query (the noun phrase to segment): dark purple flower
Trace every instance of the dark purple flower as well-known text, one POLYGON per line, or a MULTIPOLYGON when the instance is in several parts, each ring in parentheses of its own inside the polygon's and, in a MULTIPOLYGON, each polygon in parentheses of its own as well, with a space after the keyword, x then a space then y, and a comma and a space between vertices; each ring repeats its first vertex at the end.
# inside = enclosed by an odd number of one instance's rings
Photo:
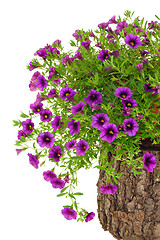
POLYGON ((32 109, 33 113, 37 114, 40 113, 41 113, 43 104, 41 103, 36 104, 38 103, 32 103, 34 104, 30 104, 30 109, 32 109))
POLYGON ((19 130, 21 131, 18 131, 18 137, 17 135, 18 139, 18 140, 22 140, 21 137, 21 136, 26 137, 28 135, 26 134, 25 134, 23 130, 19 130))
POLYGON ((160 85, 155 85, 157 86, 153 87, 153 91, 152 94, 160 94, 160 85))
POLYGON ((88 216, 85 216, 85 222, 91 221, 95 216, 95 213, 93 212, 91 212, 86 215, 88 216))
POLYGON ((23 132, 26 134, 28 134, 32 132, 34 127, 34 123, 30 120, 32 119, 28 119, 22 122, 23 129, 23 132))
POLYGON ((115 92, 114 94, 116 94, 114 95, 124 100, 126 100, 131 97, 133 93, 131 91, 128 87, 118 87, 115 92))
POLYGON ((142 42, 141 42, 139 37, 137 35, 129 34, 128 34, 125 39, 126 40, 124 40, 126 44, 128 44, 131 48, 135 49, 133 48, 137 48, 137 47, 142 45, 142 42))
POLYGON ((137 120, 139 120, 145 115, 143 115, 139 113, 138 112, 137 120))
POLYGON ((63 180, 65 183, 69 183, 70 179, 68 173, 63 180))
POLYGON ((60 53, 60 51, 56 48, 51 46, 47 52, 51 52, 53 54, 54 53, 59 55, 60 53))
POLYGON ((157 167, 156 166, 156 161, 155 157, 152 153, 146 152, 143 157, 143 160, 142 160, 144 164, 144 168, 146 168, 149 172, 153 172, 153 168, 157 167))
POLYGON ((38 72, 37 70, 33 75, 31 79, 33 81, 37 80, 37 78, 40 74, 39 70, 38 72))
POLYGON ((62 59, 62 63, 61 64, 65 67, 68 61, 69 66, 70 65, 71 65, 74 59, 75 58, 70 58, 69 55, 65 55, 62 59))
POLYGON ((124 129, 123 124, 119 124, 121 125, 118 125, 117 130, 118 128, 118 132, 124 132, 124 129))
POLYGON ((52 112, 48 109, 43 109, 40 114, 40 118, 42 122, 47 122, 51 121, 52 117, 52 112))
POLYGON ((47 171, 45 171, 43 172, 43 176, 46 181, 50 181, 54 179, 54 178, 58 178, 57 177, 55 173, 52 172, 54 171, 49 170, 47 171))
POLYGON ((38 169, 39 159, 38 161, 37 156, 33 155, 29 153, 28 152, 29 160, 30 164, 36 168, 37 169, 38 169))
POLYGON ((97 104, 92 103, 91 107, 92 111, 102 109, 100 108, 102 107, 97 104))
POLYGON ((87 98, 84 98, 85 102, 89 104, 90 108, 94 102, 95 105, 96 104, 100 104, 102 101, 102 94, 101 93, 94 90, 91 90, 88 95, 87 98))
POLYGON ((55 162, 59 162, 62 155, 62 151, 60 146, 58 145, 56 146, 54 146, 54 147, 50 149, 48 157, 51 158, 53 158, 55 162))
POLYGON ((133 110, 132 109, 125 106, 124 106, 122 110, 123 110, 122 114, 128 116, 133 110))
MULTIPOLYGON (((82 37, 81 33, 80 35, 80 30, 78 29, 76 30, 75 31, 72 35, 74 37, 75 37, 76 40, 78 40, 80 36, 81 39, 82 37)), ((83 31, 83 36, 85 32, 86 31, 83 31)))
POLYGON ((58 78, 52 81, 55 83, 58 83, 58 86, 61 81, 59 78, 58 78))
POLYGON ((76 123, 74 119, 72 119, 72 120, 68 122, 68 127, 69 129, 71 134, 73 135, 74 134, 78 134, 80 131, 80 122, 79 121, 77 122, 76 123))
POLYGON ((83 58, 80 52, 78 51, 77 51, 74 56, 74 59, 78 59, 83 60, 83 58))
POLYGON ((71 111, 73 115, 74 114, 75 115, 79 112, 83 114, 83 112, 84 114, 83 109, 86 104, 87 103, 81 102, 76 105, 71 107, 71 111))
POLYGON ((62 88, 60 91, 60 96, 63 100, 67 99, 65 100, 68 101, 72 99, 73 99, 73 98, 76 93, 77 92, 72 89, 73 88, 68 87, 64 87, 66 88, 62 88))
POLYGON ((145 92, 152 92, 153 90, 153 86, 152 88, 150 83, 146 84, 144 84, 145 90, 145 92))
POLYGON ((47 96, 47 98, 52 98, 56 97, 57 99, 58 95, 56 93, 56 89, 52 88, 54 89, 51 89, 47 96))
POLYGON ((117 190, 118 189, 117 186, 114 186, 110 184, 105 185, 107 186, 102 186, 100 187, 101 193, 106 194, 114 194, 117 190))
POLYGON ((57 75, 58 73, 55 68, 56 67, 51 67, 49 72, 49 76, 48 79, 51 79, 53 75, 57 75))
POLYGON ((110 55, 108 51, 109 50, 101 50, 98 55, 99 56, 97 56, 100 61, 104 61, 109 58, 109 54, 110 55))
POLYGON ((144 50, 143 51, 139 50, 141 54, 142 58, 143 56, 144 58, 145 54, 150 53, 148 51, 144 50))
POLYGON ((76 149, 76 153, 78 156, 83 155, 84 156, 86 151, 89 149, 89 145, 86 141, 82 140, 80 140, 77 144, 76 149))
POLYGON ((102 29, 106 29, 107 25, 108 27, 108 21, 107 23, 103 22, 103 23, 98 24, 98 27, 102 29))
POLYGON ((30 91, 36 91, 37 89, 37 87, 36 82, 32 82, 32 80, 29 85, 30 91))
POLYGON ((140 73, 142 72, 143 68, 143 63, 142 63, 135 65, 135 66, 140 73))
POLYGON ((29 71, 31 71, 38 67, 38 63, 36 62, 35 61, 33 65, 33 62, 30 62, 29 64, 30 68, 29 66, 29 71))
POLYGON ((43 91, 45 87, 46 89, 47 85, 47 82, 44 76, 43 75, 39 75, 37 78, 37 80, 36 87, 39 88, 40 91, 43 91))
POLYGON ((76 221, 77 215, 76 211, 70 208, 65 208, 61 210, 61 212, 66 219, 69 220, 75 219, 76 221))
POLYGON ((84 46, 88 51, 89 49, 89 48, 91 41, 89 40, 86 42, 82 42, 81 45, 84 46))
POLYGON ((65 147, 69 152, 70 149, 74 149, 75 146, 77 142, 74 138, 73 140, 69 141, 70 142, 65 143, 65 147))
POLYGON ((109 54, 116 57, 119 57, 119 51, 117 50, 114 51, 109 54))
POLYGON ((139 129, 139 125, 135 120, 134 118, 128 118, 130 119, 125 119, 123 123, 123 127, 124 127, 126 133, 130 136, 134 136, 138 130, 139 129))
POLYGON ((121 103, 125 106, 123 107, 131 108, 135 108, 137 105, 136 100, 131 98, 126 99, 128 100, 122 100, 121 103))
POLYGON ((123 22, 119 22, 116 27, 115 33, 118 35, 119 33, 120 32, 128 26, 128 23, 125 21, 121 21, 123 22))
POLYGON ((56 115, 54 119, 51 123, 51 125, 53 129, 54 133, 57 129, 61 129, 60 128, 64 123, 59 120, 61 120, 61 116, 60 115, 56 115))
POLYGON ((116 16, 114 15, 110 20, 109 18, 108 24, 112 24, 115 23, 116 25, 117 21, 115 20, 116 16))
POLYGON ((96 37, 94 33, 92 32, 90 32, 89 35, 91 37, 96 37))
POLYGON ((95 45, 95 46, 101 48, 102 50, 101 41, 100 41, 96 44, 95 45))
POLYGON ((42 49, 38 51, 37 50, 36 55, 37 55, 41 57, 45 60, 46 60, 46 57, 47 53, 45 49, 42 49))
POLYGON ((33 103, 38 104, 44 100, 46 99, 41 95, 40 95, 39 91, 36 97, 36 101, 33 103))
POLYGON ((101 130, 102 129, 104 124, 109 122, 109 118, 108 118, 107 114, 103 113, 98 113, 100 114, 96 114, 92 116, 92 119, 91 126, 98 129, 99 130, 101 130))
POLYGON ((118 130, 116 125, 111 123, 107 123, 109 124, 104 124, 102 129, 101 130, 100 138, 103 140, 108 142, 109 143, 110 143, 116 138, 118 134, 118 130))
POLYGON ((53 178, 55 179, 51 180, 52 187, 55 188, 63 189, 65 185, 65 182, 59 178, 53 178))
POLYGON ((149 62, 145 57, 142 61, 143 64, 147 64, 148 66, 149 62))
POLYGON ((58 39, 54 41, 53 44, 58 44, 58 47, 61 43, 61 40, 58 39))
POLYGON ((53 146, 53 141, 54 143, 55 139, 54 135, 48 132, 43 132, 45 133, 40 133, 38 137, 37 141, 40 147, 44 147, 49 148, 53 146))

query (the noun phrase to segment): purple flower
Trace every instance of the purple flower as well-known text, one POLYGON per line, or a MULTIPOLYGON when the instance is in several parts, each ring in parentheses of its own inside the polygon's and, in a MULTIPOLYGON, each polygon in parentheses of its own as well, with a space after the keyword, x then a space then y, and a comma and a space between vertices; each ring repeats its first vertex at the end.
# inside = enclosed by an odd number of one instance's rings
POLYGON ((65 67, 68 61, 69 66, 70 65, 71 65, 74 59, 75 58, 70 58, 69 55, 65 55, 62 59, 62 63, 61 64, 65 67))
POLYGON ((156 161, 155 157, 152 153, 146 152, 143 157, 143 160, 142 160, 144 164, 144 168, 146 168, 149 172, 153 172, 153 168, 157 167, 156 166, 156 161))
POLYGON ((51 79, 53 75, 59 74, 58 73, 55 68, 56 67, 51 67, 49 72, 49 76, 48 79, 51 79))
POLYGON ((149 51, 143 50, 143 51, 139 50, 139 52, 140 52, 142 57, 146 56, 144 55, 150 52, 147 52, 149 51))
POLYGON ((29 71, 31 71, 38 67, 38 63, 36 62, 34 62, 34 65, 31 61, 29 64, 30 68, 29 66, 29 71))
POLYGON ((59 120, 61 120, 61 116, 60 115, 56 115, 54 119, 51 123, 51 125, 53 129, 54 133, 57 129, 61 129, 60 128, 64 123, 59 120))
POLYGON ((142 45, 142 42, 141 42, 139 37, 137 35, 129 34, 128 34, 125 39, 126 40, 124 40, 126 44, 128 44, 131 48, 135 49, 133 48, 137 48, 137 47, 142 45))
POLYGON ((21 136, 26 137, 28 135, 24 133, 23 130, 19 130, 21 131, 18 131, 18 137, 17 135, 18 140, 22 140, 21 137, 21 136))
POLYGON ((40 118, 42 122, 47 122, 51 121, 52 117, 52 112, 48 109, 43 109, 40 114, 40 118))
POLYGON ((32 109, 33 113, 37 114, 40 113, 41 113, 43 104, 41 103, 36 104, 38 103, 32 103, 34 104, 30 104, 30 109, 32 109))
POLYGON ((122 100, 121 103, 125 106, 123 107, 131 108, 135 108, 137 105, 136 100, 131 98, 126 99, 128 100, 122 100))
POLYGON ((16 149, 16 152, 18 156, 23 150, 24 152, 24 149, 23 149, 16 149))
POLYGON ((85 222, 91 221, 95 216, 95 213, 93 212, 91 212, 86 215, 88 216, 85 216, 85 222))
POLYGON ((160 85, 155 85, 157 86, 153 87, 153 91, 152 94, 160 94, 160 85))
POLYGON ((51 89, 47 96, 47 98, 52 98, 56 97, 57 99, 58 95, 56 93, 56 89, 52 88, 54 89, 51 89))
POLYGON ((81 45, 84 46, 88 51, 89 49, 89 48, 91 41, 89 40, 86 42, 82 42, 81 45))
POLYGON ((127 116, 131 113, 132 109, 125 106, 124 106, 122 110, 123 110, 122 114, 127 116))
POLYGON ((88 103, 91 108, 92 106, 93 102, 95 104, 100 104, 102 101, 102 94, 101 93, 94 90, 91 90, 88 95, 87 98, 84 99, 86 103, 88 103))
POLYGON ((73 114, 75 115, 79 112, 83 114, 84 112, 83 113, 83 109, 86 104, 87 103, 81 102, 76 105, 72 107, 71 108, 72 115, 73 114))
POLYGON ((78 51, 77 51, 74 56, 74 59, 78 59, 83 60, 83 58, 80 52, 78 51))
MULTIPOLYGON (((73 38, 74 36, 77 41, 79 37, 82 38, 82 35, 80 34, 80 30, 79 29, 75 30, 76 31, 72 34, 73 38)), ((83 31, 83 36, 85 32, 86 31, 83 31)))
POLYGON ((116 125, 111 123, 107 123, 109 124, 104 124, 102 129, 101 130, 100 138, 103 140, 108 142, 109 143, 110 143, 116 138, 118 134, 118 130, 116 125))
POLYGON ((152 92, 153 90, 153 86, 152 88, 150 83, 146 84, 144 84, 145 90, 145 92, 152 92))
POLYGON ((110 20, 109 18, 108 24, 112 24, 115 23, 116 25, 117 21, 115 20, 116 16, 114 15, 110 20))
POLYGON ((141 64, 135 65, 135 66, 140 73, 142 72, 143 68, 143 63, 139 63, 141 64))
POLYGON ((77 92, 72 89, 73 88, 68 87, 64 87, 66 88, 62 88, 60 91, 60 96, 63 100, 67 99, 65 100, 68 101, 72 99, 73 99, 73 98, 76 93, 77 92))
POLYGON ((61 40, 58 39, 54 41, 53 44, 58 44, 58 47, 61 43, 61 40))
POLYGON ((117 50, 114 51, 109 54, 112 55, 116 57, 119 57, 119 51, 117 50))
POLYGON ((108 21, 107 23, 103 22, 103 23, 98 24, 98 27, 102 29, 106 29, 107 25, 108 27, 108 21))
POLYGON ((80 131, 80 122, 79 121, 77 122, 76 123, 74 119, 72 119, 72 120, 68 122, 68 127, 69 129, 71 134, 73 135, 74 134, 78 134, 80 131))
POLYGON ((139 120, 145 115, 143 115, 140 113, 138 113, 137 120, 139 120))
POLYGON ((35 104, 38 104, 44 100, 46 99, 42 96, 41 96, 39 92, 38 91, 38 95, 37 93, 35 104))
POLYGON ((98 55, 99 56, 97 56, 100 61, 104 61, 109 58, 109 54, 110 55, 108 51, 109 50, 101 50, 98 55))
POLYGON ((96 37, 94 33, 92 32, 90 32, 89 35, 91 37, 96 37))
POLYGON ((69 183, 70 179, 68 173, 63 180, 65 183, 69 183))
POLYGON ((116 27, 115 33, 118 35, 119 33, 120 32, 128 26, 128 23, 125 21, 121 21, 123 22, 119 22, 116 27))
POLYGON ((30 120, 32 119, 28 119, 22 122, 23 129, 23 132, 26 134, 28 134, 32 132, 34 127, 34 123, 30 120))
POLYGON ((131 91, 128 87, 118 87, 115 92, 114 94, 118 97, 124 100, 126 100, 131 97, 133 93, 131 91))
POLYGON ((138 130, 139 129, 139 125, 135 120, 134 118, 128 118, 130 119, 125 119, 123 123, 123 127, 124 127, 126 133, 130 136, 134 136, 138 130))
POLYGON ((61 212, 66 219, 69 220, 75 219, 76 221, 77 215, 76 211, 70 208, 65 208, 61 210, 61 212))
POLYGON ((39 88, 40 91, 43 91, 45 87, 46 89, 47 85, 47 82, 44 76, 43 75, 39 75, 37 78, 37 80, 36 87, 39 88))
POLYGON ((55 140, 55 139, 54 135, 48 132, 43 132, 45 133, 40 133, 38 137, 37 141, 40 147, 44 147, 48 148, 52 147, 53 143, 55 140))
POLYGON ((74 138, 73 140, 69 141, 70 142, 65 143, 65 147, 69 152, 70 149, 74 149, 75 146, 77 142, 74 138))
POLYGON ((57 177, 55 173, 52 172, 54 171, 49 170, 47 171, 45 171, 43 172, 43 176, 46 181, 50 181, 54 179, 54 178, 58 178, 57 177))
POLYGON ((100 114, 96 114, 92 116, 92 119, 91 126, 98 129, 99 130, 101 130, 102 129, 104 124, 109 122, 109 118, 108 118, 107 114, 103 113, 98 113, 100 114))
POLYGON ((101 106, 100 106, 96 104, 92 103, 91 107, 92 111, 101 109, 101 106))
POLYGON ((42 49, 38 51, 37 50, 36 55, 37 55, 41 57, 45 60, 46 60, 46 57, 47 53, 45 49, 42 49))
POLYGON ((109 184, 105 186, 102 186, 100 187, 101 193, 106 194, 114 194, 117 190, 118 189, 117 186, 114 186, 110 184, 109 184))
POLYGON ((50 149, 48 157, 51 158, 53 158, 55 162, 59 162, 62 155, 62 151, 60 146, 58 145, 56 146, 54 146, 54 147, 50 149))
POLYGON ((53 178, 55 179, 51 180, 52 187, 55 188, 63 189, 65 185, 65 182, 59 178, 53 178))
POLYGON ((30 91, 36 91, 37 89, 36 82, 32 82, 32 80, 29 85, 30 91))
POLYGON ((76 153, 78 156, 83 155, 84 156, 86 151, 89 149, 89 146, 87 142, 83 140, 80 140, 77 144, 76 149, 76 153))
POLYGON ((30 164, 37 169, 38 169, 39 159, 38 161, 37 156, 33 155, 29 153, 28 152, 29 160, 30 164))
POLYGON ((124 129, 123 124, 122 124, 118 125, 117 129, 118 127, 118 132, 124 132, 124 129))

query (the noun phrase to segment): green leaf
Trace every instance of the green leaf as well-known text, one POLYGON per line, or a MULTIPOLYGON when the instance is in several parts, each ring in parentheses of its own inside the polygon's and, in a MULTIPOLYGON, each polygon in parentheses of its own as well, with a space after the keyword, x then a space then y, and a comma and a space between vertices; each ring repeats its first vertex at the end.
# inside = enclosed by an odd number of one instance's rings
POLYGON ((62 193, 66 191, 66 190, 69 186, 65 187, 60 191, 62 193))
POLYGON ((102 169, 100 170, 105 170, 105 168, 101 166, 98 165, 93 168, 95 168, 102 169))
POLYGON ((22 111, 20 116, 23 118, 29 118, 29 116, 25 114, 24 114, 22 111))
POLYGON ((83 193, 79 192, 75 193, 72 195, 83 195, 83 193))
POLYGON ((59 197, 66 195, 68 193, 61 193, 56 196, 59 197))

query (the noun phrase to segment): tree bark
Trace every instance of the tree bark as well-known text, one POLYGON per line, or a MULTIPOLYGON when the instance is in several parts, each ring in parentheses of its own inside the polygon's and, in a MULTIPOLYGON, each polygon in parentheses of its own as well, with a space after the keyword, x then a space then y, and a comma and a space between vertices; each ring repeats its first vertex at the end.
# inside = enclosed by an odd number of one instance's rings
POLYGON ((141 151, 138 156, 143 156, 147 152, 151 153, 155 156, 156 160, 156 167, 151 174, 146 168, 140 170, 144 174, 140 174, 135 177, 131 171, 130 173, 127 164, 120 164, 120 161, 115 161, 110 151, 107 153, 109 158, 108 161, 114 162, 113 167, 119 173, 124 173, 118 181, 118 184, 116 185, 111 177, 111 184, 115 185, 118 187, 117 192, 111 195, 109 194, 102 194, 100 190, 100 186, 106 185, 106 175, 104 170, 100 170, 98 183, 97 181, 98 193, 97 199, 98 205, 98 216, 103 229, 110 232, 115 239, 122 240, 160 240, 160 183, 158 180, 158 173, 160 170, 160 144, 154 146, 150 140, 150 139, 142 140, 141 151))

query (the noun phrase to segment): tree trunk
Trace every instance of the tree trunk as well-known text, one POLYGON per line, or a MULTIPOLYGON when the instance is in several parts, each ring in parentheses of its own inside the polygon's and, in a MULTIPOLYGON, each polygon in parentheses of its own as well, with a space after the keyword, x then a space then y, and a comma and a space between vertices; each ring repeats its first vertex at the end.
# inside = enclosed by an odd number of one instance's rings
POLYGON ((160 240, 160 182, 158 182, 158 173, 160 170, 160 144, 154 146, 150 140, 150 139, 142 140, 141 151, 138 156, 143 156, 147 152, 151 153, 155 156, 157 163, 152 173, 148 172, 145 168, 140 171, 144 174, 140 174, 135 177, 129 170, 126 164, 120 164, 120 161, 114 161, 114 158, 110 152, 107 153, 110 161, 114 162, 114 169, 119 173, 124 173, 118 181, 117 186, 112 178, 110 183, 118 187, 117 192, 111 195, 109 194, 102 194, 99 187, 106 184, 106 176, 104 170, 100 170, 99 179, 97 183, 98 191, 97 202, 98 200, 98 216, 103 229, 110 232, 115 239, 122 240, 160 240))

